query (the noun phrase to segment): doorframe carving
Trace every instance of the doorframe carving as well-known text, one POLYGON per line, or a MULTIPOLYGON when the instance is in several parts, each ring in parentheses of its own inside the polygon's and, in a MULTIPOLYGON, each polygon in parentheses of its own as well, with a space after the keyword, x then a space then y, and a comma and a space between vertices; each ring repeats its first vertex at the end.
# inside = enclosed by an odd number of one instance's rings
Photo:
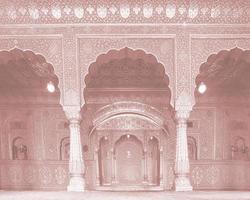
MULTIPOLYGON (((121 188, 115 186, 115 181, 114 177, 111 177, 111 184, 108 186, 102 186, 100 183, 99 164, 98 155, 99 149, 99 145, 101 138, 106 137, 111 137, 106 131, 100 135, 96 136, 94 133, 96 129, 104 123, 113 118, 119 117, 127 114, 137 116, 146 120, 155 125, 158 129, 160 133, 166 135, 164 136, 169 136, 169 132, 167 126, 164 125, 164 118, 160 111, 151 106, 145 104, 134 102, 118 102, 120 103, 115 103, 104 107, 99 110, 95 113, 95 117, 93 119, 93 125, 92 129, 89 134, 90 143, 91 143, 94 149, 95 154, 94 158, 96 165, 96 177, 95 190, 121 190, 121 188)), ((144 135, 143 138, 139 138, 135 135, 138 140, 142 142, 143 150, 143 156, 147 155, 147 144, 149 140, 152 136, 158 140, 159 144, 158 149, 159 147, 159 181, 159 185, 146 185, 149 183, 147 182, 140 188, 135 187, 127 188, 122 188, 122 190, 164 190, 163 181, 164 174, 163 170, 164 166, 163 145, 162 137, 161 139, 159 135, 152 131, 148 136, 144 135)), ((113 138, 109 138, 111 147, 110 152, 112 160, 111 166, 115 164, 114 159, 114 152, 115 154, 114 145, 118 139, 124 135, 129 134, 124 131, 124 134, 114 140, 113 138)), ((143 176, 146 174, 144 172, 143 176)))

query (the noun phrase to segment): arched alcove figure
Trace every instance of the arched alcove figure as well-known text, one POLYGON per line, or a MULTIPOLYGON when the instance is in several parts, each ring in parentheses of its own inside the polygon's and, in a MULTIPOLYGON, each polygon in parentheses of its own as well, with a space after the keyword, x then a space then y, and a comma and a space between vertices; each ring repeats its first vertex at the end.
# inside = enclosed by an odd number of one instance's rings
POLYGON ((249 160, 249 148, 246 144, 246 142, 244 138, 239 136, 237 136, 234 141, 234 143, 231 147, 232 155, 232 159, 235 160, 242 160, 246 161, 249 160))
POLYGON ((17 137, 13 139, 12 144, 12 159, 15 160, 28 160, 28 147, 24 138, 20 137, 17 137))

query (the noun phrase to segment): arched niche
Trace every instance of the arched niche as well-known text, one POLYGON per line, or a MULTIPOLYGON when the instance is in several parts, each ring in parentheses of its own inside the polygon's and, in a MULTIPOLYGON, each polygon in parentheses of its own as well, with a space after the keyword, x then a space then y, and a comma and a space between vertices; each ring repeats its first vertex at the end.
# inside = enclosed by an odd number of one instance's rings
MULTIPOLYGON (((116 170, 121 170, 122 167, 121 162, 127 163, 132 162, 129 164, 133 165, 133 161, 128 157, 128 162, 126 162, 120 158, 121 151, 125 149, 128 141, 127 151, 138 157, 134 164, 141 168, 141 173, 140 178, 138 177, 138 182, 128 181, 127 184, 136 184, 136 187, 141 187, 162 186, 162 176, 159 171, 163 171, 163 155, 160 151, 166 143, 166 141, 169 137, 167 133, 159 126, 158 126, 149 119, 138 114, 124 113, 106 119, 95 128, 91 134, 90 143, 91 149, 97 149, 95 158, 97 171, 97 186, 116 187, 121 188, 126 185, 124 179, 118 180, 122 175, 116 170), (118 152, 116 151, 117 147, 121 147, 118 152), (127 139, 133 138, 130 140, 125 140, 127 136, 127 139), (142 154, 138 153, 142 150, 142 154), (123 140, 124 143, 120 145, 123 140), (136 139, 136 142, 132 139, 136 139), (140 159, 140 165, 138 164, 140 159)), ((126 160, 123 154, 124 159, 126 160)))
POLYGON ((249 148, 246 143, 247 143, 245 138, 240 136, 236 136, 234 139, 234 142, 232 146, 231 145, 232 156, 232 160, 239 160, 248 161, 249 159, 249 148))
POLYGON ((30 110, 22 111, 15 109, 10 110, 6 107, 5 109, 1 108, 0 111, 5 113, 5 118, 2 118, 2 123, 0 127, 1 135, 1 140, 3 141, 2 152, 2 158, 5 159, 12 160, 17 157, 13 155, 14 153, 14 143, 13 143, 16 139, 22 141, 27 148, 28 150, 26 151, 27 159, 21 159, 24 160, 33 160, 34 158, 33 150, 34 146, 31 140, 32 130, 32 121, 30 113, 30 110))
POLYGON ((60 160, 69 160, 70 152, 70 139, 69 137, 65 137, 61 139, 60 144, 60 160))
POLYGON ((17 137, 13 139, 12 144, 12 159, 15 160, 28 160, 28 153, 29 149, 27 144, 26 143, 25 139, 21 137, 17 137))
POLYGON ((189 136, 187 137, 188 149, 188 154, 189 160, 197 160, 197 143, 195 138, 191 136, 189 136))
POLYGON ((101 186, 107 186, 114 187, 120 182, 117 178, 115 146, 118 139, 124 135, 133 135, 143 143, 142 154, 136 153, 134 154, 142 156, 141 163, 143 170, 140 178, 140 187, 144 184, 148 187, 159 185, 159 172, 155 173, 156 178, 152 178, 149 183, 147 165, 146 151, 147 141, 143 138, 148 136, 151 130, 151 135, 159 140, 158 149, 162 148, 171 131, 169 127, 174 127, 174 123, 172 118, 173 110, 170 104, 171 96, 171 91, 169 87, 169 79, 165 72, 164 66, 157 61, 156 57, 141 50, 134 50, 127 47, 118 50, 112 50, 97 57, 96 61, 89 66, 88 73, 85 77, 85 86, 84 93, 85 103, 81 111, 84 123, 81 124, 82 140, 84 144, 88 141, 90 151, 84 156, 90 159, 94 157, 95 163, 93 176, 97 177, 92 188, 97 189, 101 186), (109 157, 105 158, 103 150, 105 145, 109 145, 108 152, 109 157), (107 136, 109 143, 105 143, 101 138, 107 136), (102 167, 105 162, 109 162, 108 167, 102 167), (106 173, 110 177, 102 177, 106 173), (107 173, 103 168, 110 170, 107 173), (104 160, 100 160, 101 156, 104 160))
POLYGON ((144 177, 143 171, 144 167, 143 165, 144 153, 143 145, 142 143, 136 136, 127 134, 122 136, 115 142, 114 149, 114 154, 115 160, 114 158, 115 166, 115 178, 116 184, 123 185, 139 185, 143 183, 144 177))

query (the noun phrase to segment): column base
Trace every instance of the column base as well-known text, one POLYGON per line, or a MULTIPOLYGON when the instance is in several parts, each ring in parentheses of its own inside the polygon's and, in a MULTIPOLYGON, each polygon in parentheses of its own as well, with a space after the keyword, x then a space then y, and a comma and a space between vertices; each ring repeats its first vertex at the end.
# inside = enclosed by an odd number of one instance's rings
POLYGON ((175 179, 175 191, 179 192, 184 191, 192 191, 193 189, 193 188, 190 183, 189 177, 185 176, 177 176, 175 179))
POLYGON ((82 175, 75 175, 70 177, 69 185, 67 187, 67 191, 72 192, 70 191, 75 192, 84 192, 85 190, 85 181, 82 175))

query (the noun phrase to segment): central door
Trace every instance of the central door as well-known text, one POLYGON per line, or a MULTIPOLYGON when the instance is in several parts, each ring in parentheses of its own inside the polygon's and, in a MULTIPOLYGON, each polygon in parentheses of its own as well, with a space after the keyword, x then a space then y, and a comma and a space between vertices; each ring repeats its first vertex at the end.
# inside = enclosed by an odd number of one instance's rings
POLYGON ((134 136, 130 135, 125 135, 127 136, 122 136, 116 144, 115 150, 116 158, 116 171, 117 183, 121 185, 133 186, 134 185, 141 185, 143 181, 143 150, 141 142, 134 136))

